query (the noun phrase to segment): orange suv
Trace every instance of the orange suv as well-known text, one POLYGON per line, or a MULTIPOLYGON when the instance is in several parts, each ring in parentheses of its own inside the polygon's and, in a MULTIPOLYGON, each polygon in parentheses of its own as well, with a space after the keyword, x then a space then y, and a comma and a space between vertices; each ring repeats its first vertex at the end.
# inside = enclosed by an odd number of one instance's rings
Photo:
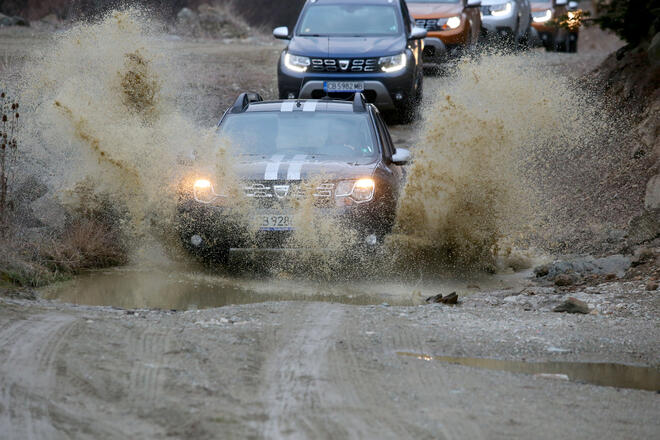
POLYGON ((448 56, 460 54, 462 49, 476 44, 481 33, 482 25, 480 8, 481 0, 414 0, 407 2, 409 10, 415 21, 415 26, 427 29, 427 36, 424 41, 424 60, 431 62, 441 62, 446 60, 448 56))

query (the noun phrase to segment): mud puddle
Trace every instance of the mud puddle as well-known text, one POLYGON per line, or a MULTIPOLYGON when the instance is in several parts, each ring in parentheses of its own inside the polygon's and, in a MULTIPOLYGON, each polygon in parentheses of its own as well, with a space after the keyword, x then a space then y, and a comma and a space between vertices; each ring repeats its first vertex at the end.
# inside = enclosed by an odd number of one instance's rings
POLYGON ((207 273, 185 267, 160 267, 156 268, 125 267, 107 270, 91 271, 71 280, 54 284, 41 290, 41 296, 46 299, 82 305, 107 306, 134 309, 188 310, 273 301, 317 301, 359 305, 375 305, 410 306, 424 304, 424 299, 439 293, 446 294, 456 291, 461 297, 476 292, 480 289, 508 289, 522 288, 527 282, 528 273, 524 272, 494 276, 490 275, 467 279, 452 278, 411 282, 399 282, 372 279, 343 281, 315 282, 300 279, 246 278, 207 273))
POLYGON ((574 362, 535 362, 511 361, 495 359, 439 356, 432 356, 423 354, 404 352, 398 352, 398 356, 412 357, 427 361, 437 361, 491 370, 506 371, 517 373, 531 374, 541 377, 548 377, 588 383, 601 386, 608 386, 620 388, 628 388, 652 391, 660 391, 660 369, 648 367, 644 367, 613 363, 574 362))

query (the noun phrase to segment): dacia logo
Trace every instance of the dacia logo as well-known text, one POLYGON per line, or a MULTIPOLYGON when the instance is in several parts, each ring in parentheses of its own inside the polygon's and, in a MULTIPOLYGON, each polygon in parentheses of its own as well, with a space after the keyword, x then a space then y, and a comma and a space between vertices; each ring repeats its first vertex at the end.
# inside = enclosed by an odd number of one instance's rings
POLYGON ((282 199, 288 196, 290 185, 273 185, 273 190, 277 198, 282 199))
POLYGON ((350 63, 349 60, 339 60, 339 65, 341 69, 342 70, 344 71, 348 69, 349 63, 350 63))

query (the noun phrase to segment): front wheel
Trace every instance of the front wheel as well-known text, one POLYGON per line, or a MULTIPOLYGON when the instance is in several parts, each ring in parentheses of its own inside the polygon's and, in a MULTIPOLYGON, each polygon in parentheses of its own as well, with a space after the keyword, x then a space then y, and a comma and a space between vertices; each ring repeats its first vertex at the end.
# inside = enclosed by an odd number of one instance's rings
POLYGON ((567 51, 570 53, 576 53, 577 51, 577 47, 578 41, 577 34, 573 36, 569 34, 567 44, 567 51))
POLYGON ((398 106, 394 112, 395 123, 402 124, 408 124, 413 122, 417 118, 422 100, 423 96, 423 80, 420 78, 415 94, 406 99, 403 103, 398 106))

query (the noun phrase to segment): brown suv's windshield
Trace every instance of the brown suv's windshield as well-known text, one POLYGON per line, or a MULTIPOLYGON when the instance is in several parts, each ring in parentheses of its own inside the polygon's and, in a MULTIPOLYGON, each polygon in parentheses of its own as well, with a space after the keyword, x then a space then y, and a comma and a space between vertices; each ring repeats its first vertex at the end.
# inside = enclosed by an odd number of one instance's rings
POLYGON ((297 112, 251 112, 226 116, 220 128, 220 137, 227 139, 238 154, 249 155, 272 156, 277 154, 292 155, 318 156, 322 159, 333 159, 364 164, 373 162, 378 156, 379 152, 368 114, 354 113, 310 112, 295 111, 297 112))
POLYGON ((306 36, 364 36, 397 35, 402 32, 399 18, 396 9, 392 6, 378 5, 329 4, 331 5, 317 5, 307 8, 301 20, 297 35, 306 36))

